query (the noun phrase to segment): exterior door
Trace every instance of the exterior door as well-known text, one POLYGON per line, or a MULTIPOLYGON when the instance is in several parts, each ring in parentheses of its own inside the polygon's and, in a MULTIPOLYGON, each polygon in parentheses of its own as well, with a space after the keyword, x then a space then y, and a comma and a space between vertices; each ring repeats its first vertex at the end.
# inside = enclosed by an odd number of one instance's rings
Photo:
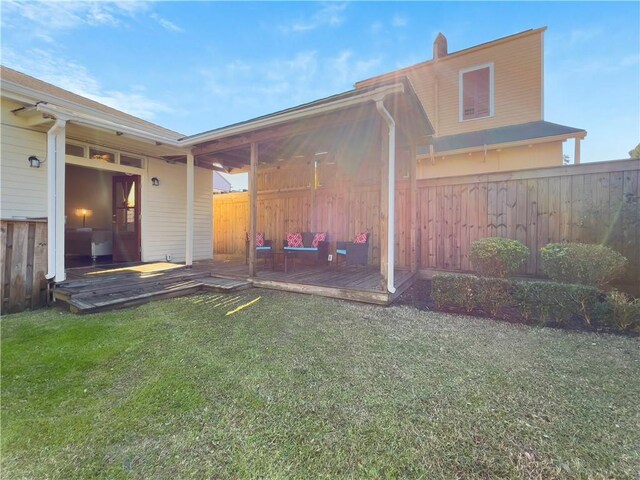
POLYGON ((112 213, 113 233, 113 262, 131 262, 140 261, 141 257, 140 238, 140 175, 122 175, 112 177, 113 195, 113 209, 112 213))

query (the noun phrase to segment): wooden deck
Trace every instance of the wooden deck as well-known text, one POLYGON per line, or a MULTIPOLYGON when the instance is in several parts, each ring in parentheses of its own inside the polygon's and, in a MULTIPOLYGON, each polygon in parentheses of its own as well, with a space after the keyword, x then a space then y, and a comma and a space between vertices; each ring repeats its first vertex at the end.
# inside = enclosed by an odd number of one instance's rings
POLYGON ((383 305, 388 305, 403 292, 412 285, 415 275, 407 270, 395 269, 395 275, 396 292, 390 295, 384 287, 378 267, 366 266, 312 266, 296 263, 285 273, 283 265, 276 265, 274 269, 270 263, 259 260, 256 277, 252 279, 248 278, 249 272, 248 267, 243 260, 221 260, 203 261, 194 263, 194 270, 205 270, 217 277, 239 279, 249 279, 255 287, 265 288, 302 293, 383 305))
POLYGON ((248 267, 242 260, 196 261, 191 269, 183 265, 167 263, 151 263, 112 268, 108 266, 67 269, 68 280, 55 286, 53 296, 55 300, 65 303, 75 313, 88 313, 136 305, 156 299, 187 295, 201 290, 228 292, 251 287, 266 288, 385 305, 390 303, 412 284, 414 276, 409 271, 396 270, 396 292, 391 295, 383 288, 381 276, 377 268, 369 267, 323 266, 319 267, 296 264, 285 273, 281 264, 274 269, 271 264, 260 262, 256 277, 251 279, 248 274, 248 267))

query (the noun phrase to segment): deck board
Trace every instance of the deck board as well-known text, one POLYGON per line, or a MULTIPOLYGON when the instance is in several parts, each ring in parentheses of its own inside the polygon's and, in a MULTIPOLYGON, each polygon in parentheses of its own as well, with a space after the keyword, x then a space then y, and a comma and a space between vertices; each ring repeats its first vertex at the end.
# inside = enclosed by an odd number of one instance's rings
POLYGON ((413 281, 414 275, 405 270, 395 270, 395 283, 398 290, 395 295, 390 294, 383 288, 382 277, 377 267, 347 266, 317 266, 298 263, 286 273, 280 268, 272 269, 270 264, 260 265, 254 278, 249 278, 248 266, 242 261, 221 261, 212 260, 195 262, 192 268, 187 268, 183 265, 162 263, 153 263, 110 269, 102 267, 69 269, 68 280, 57 285, 54 290, 54 298, 67 304, 71 310, 80 313, 100 311, 136 305, 158 298, 167 298, 203 290, 221 293, 229 293, 253 286, 386 305, 413 281))

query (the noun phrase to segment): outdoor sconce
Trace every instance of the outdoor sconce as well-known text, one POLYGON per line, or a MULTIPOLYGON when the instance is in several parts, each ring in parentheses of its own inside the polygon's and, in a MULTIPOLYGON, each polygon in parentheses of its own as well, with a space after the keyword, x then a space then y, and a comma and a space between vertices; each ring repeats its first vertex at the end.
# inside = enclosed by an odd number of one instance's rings
POLYGON ((36 157, 38 156, 32 155, 28 157, 28 161, 31 168, 39 168, 42 163, 44 163, 44 161, 42 161, 36 157))
POLYGON ((158 178, 156 177, 154 177, 150 180, 152 181, 152 185, 155 186, 159 186, 160 182, 158 178))

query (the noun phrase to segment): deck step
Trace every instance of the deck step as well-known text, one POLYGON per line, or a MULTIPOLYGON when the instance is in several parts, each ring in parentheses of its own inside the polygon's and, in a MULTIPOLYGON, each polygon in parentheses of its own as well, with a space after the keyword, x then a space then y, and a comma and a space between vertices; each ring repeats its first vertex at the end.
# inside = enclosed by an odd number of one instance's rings
POLYGON ((91 282, 84 278, 80 281, 65 282, 54 289, 54 299, 66 304, 73 313, 90 313, 128 307, 145 303, 155 299, 169 298, 187 295, 200 291, 231 292, 252 287, 251 281, 213 277, 208 272, 195 272, 188 270, 181 270, 155 276, 137 276, 123 275, 118 282, 114 282, 113 277, 93 278, 91 282))

